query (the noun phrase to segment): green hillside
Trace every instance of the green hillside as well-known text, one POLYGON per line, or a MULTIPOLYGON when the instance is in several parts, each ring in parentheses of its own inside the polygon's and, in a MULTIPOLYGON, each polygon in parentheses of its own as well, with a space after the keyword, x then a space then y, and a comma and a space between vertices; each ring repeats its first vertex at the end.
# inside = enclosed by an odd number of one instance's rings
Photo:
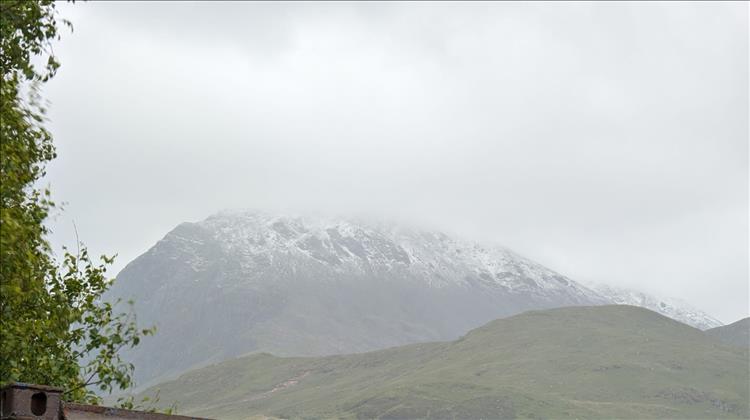
POLYGON ((750 348, 750 318, 745 318, 743 319, 728 325, 707 330, 705 333, 727 344, 746 348, 750 348))
POLYGON ((593 307, 573 307, 531 312, 491 322, 454 342, 411 345, 367 353, 316 358, 280 358, 267 354, 252 355, 187 373, 176 380, 159 385, 161 401, 166 404, 176 401, 179 413, 226 419, 238 419, 261 415, 296 418, 511 418, 748 418, 749 366, 747 350, 720 344, 702 332, 642 308, 627 306, 601 306, 593 307))

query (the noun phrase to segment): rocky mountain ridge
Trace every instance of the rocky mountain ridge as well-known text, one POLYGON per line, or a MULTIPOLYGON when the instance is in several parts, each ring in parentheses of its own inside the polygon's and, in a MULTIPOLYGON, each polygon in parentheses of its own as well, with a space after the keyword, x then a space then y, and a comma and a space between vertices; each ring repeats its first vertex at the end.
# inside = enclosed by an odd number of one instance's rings
POLYGON ((171 377, 190 369, 252 352, 264 351, 283 356, 314 356, 368 351, 412 343, 455 339, 470 330, 489 321, 533 309, 612 303, 612 298, 501 247, 483 245, 434 232, 342 218, 294 217, 251 211, 221 212, 200 222, 180 224, 144 254, 129 264, 119 275, 111 296, 135 301, 139 321, 145 325, 156 324, 160 331, 129 354, 136 366, 136 377, 143 386, 171 377))

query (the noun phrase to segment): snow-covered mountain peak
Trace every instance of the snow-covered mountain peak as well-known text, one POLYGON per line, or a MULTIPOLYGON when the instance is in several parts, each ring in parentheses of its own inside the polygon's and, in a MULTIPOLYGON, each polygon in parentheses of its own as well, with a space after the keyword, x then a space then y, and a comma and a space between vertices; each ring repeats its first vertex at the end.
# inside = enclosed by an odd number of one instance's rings
MULTIPOLYGON (((498 245, 484 244, 428 230, 392 223, 355 218, 270 213, 252 210, 219 212, 198 223, 185 223, 164 237, 172 248, 180 249, 184 259, 195 272, 205 270, 210 264, 202 247, 205 240, 214 243, 231 262, 238 264, 249 281, 266 281, 277 276, 260 276, 272 267, 283 272, 330 272, 353 281, 364 276, 376 276, 391 282, 407 278, 437 289, 453 287, 480 290, 490 293, 531 296, 544 301, 572 304, 626 304, 644 307, 701 329, 707 329, 722 325, 718 320, 686 303, 674 299, 660 298, 638 291, 599 284, 593 285, 579 283, 498 245)), ((328 281, 332 276, 322 275, 318 281, 328 281)))
POLYGON ((282 255, 294 257, 287 263, 298 264, 314 263, 341 272, 349 271, 391 273, 397 274, 407 272, 420 278, 433 287, 446 287, 452 285, 471 287, 501 288, 509 292, 530 292, 542 295, 549 292, 566 293, 580 297, 581 302, 598 299, 594 293, 566 277, 522 257, 500 246, 488 245, 451 237, 443 233, 423 230, 401 225, 355 219, 281 215, 253 211, 221 212, 197 224, 209 231, 226 250, 240 256, 249 269, 261 256, 273 259, 282 255))
POLYGON ((502 247, 483 244, 434 231, 393 224, 341 217, 284 215, 253 211, 220 212, 200 222, 180 224, 147 252, 132 262, 118 275, 112 297, 136 300, 139 317, 147 324, 158 323, 161 331, 148 346, 139 349, 133 360, 146 369, 141 380, 177 373, 201 363, 209 363, 257 350, 292 356, 317 355, 366 351, 423 341, 452 340, 491 320, 531 310, 565 306, 620 303, 643 306, 700 328, 715 326, 718 322, 698 310, 633 292, 625 294, 603 289, 596 291, 502 247))

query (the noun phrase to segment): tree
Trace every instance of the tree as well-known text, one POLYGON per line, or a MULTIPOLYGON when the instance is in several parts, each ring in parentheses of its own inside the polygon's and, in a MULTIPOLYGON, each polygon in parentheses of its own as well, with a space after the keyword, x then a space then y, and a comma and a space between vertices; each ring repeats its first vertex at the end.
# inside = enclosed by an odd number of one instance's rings
POLYGON ((51 51, 51 42, 59 38, 59 24, 72 28, 69 22, 59 19, 53 0, 5 0, 0 3, 0 63, 3 72, 0 91, 0 384, 17 381, 63 386, 67 400, 95 403, 99 401, 94 389, 106 392, 131 387, 133 366, 119 358, 119 349, 137 345, 142 336, 153 333, 153 329, 138 329, 133 313, 116 313, 115 305, 101 299, 113 282, 106 277, 106 269, 113 261, 112 257, 102 256, 99 263, 93 262, 85 247, 77 242, 75 254, 66 251, 62 261, 57 261, 47 240, 48 230, 45 223, 51 211, 57 208, 48 189, 37 186, 45 174, 45 165, 56 156, 51 134, 45 127, 45 110, 40 104, 40 87, 54 75, 59 65, 51 51))

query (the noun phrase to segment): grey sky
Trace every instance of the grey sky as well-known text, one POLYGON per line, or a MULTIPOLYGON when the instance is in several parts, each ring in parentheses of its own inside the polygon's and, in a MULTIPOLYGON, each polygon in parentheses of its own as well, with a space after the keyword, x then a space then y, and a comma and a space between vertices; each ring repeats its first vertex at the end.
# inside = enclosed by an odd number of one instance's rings
POLYGON ((93 2, 59 6, 76 27, 54 49, 64 65, 46 90, 59 157, 50 167, 48 179, 57 198, 69 203, 53 225, 55 245, 75 243, 71 220, 94 253, 119 253, 117 271, 182 221, 196 221, 227 207, 371 215, 417 223, 504 245, 577 280, 604 282, 686 300, 728 323, 748 314, 748 3, 387 3, 383 4, 303 3, 175 3, 93 2))

